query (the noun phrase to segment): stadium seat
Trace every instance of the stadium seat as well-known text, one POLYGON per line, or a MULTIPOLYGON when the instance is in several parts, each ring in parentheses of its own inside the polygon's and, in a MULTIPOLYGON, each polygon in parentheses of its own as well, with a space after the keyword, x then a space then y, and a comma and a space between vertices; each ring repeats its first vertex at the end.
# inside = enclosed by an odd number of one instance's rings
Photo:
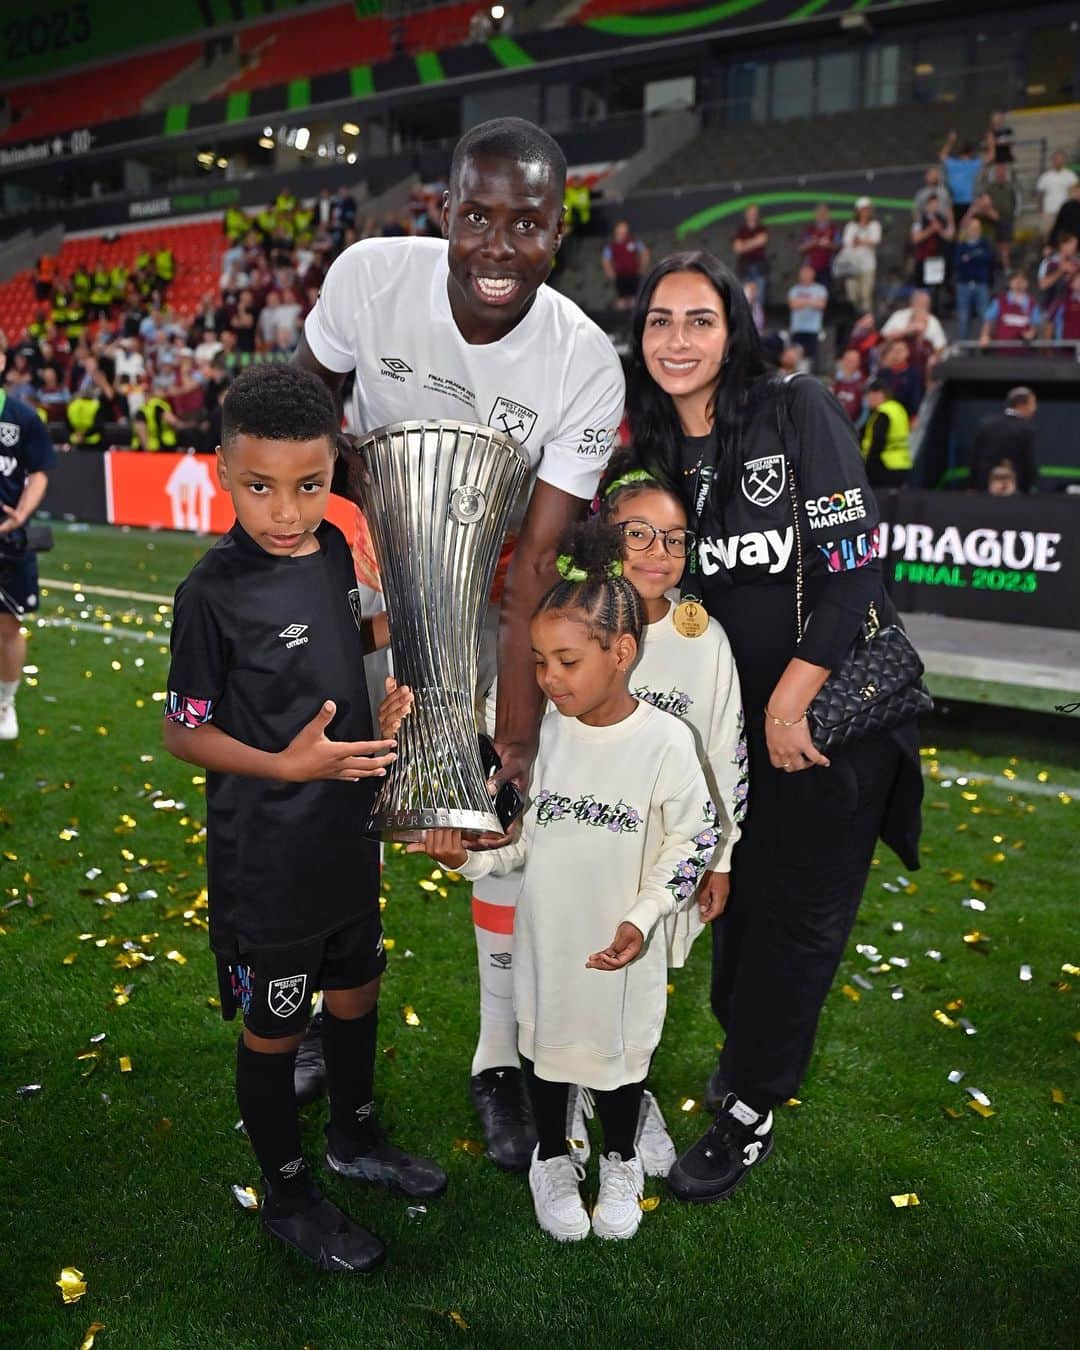
POLYGON ((219 92, 223 94, 262 87, 387 59, 391 55, 390 24, 382 18, 359 18, 352 4, 342 4, 312 15, 300 14, 242 29, 237 36, 237 44, 245 69, 228 81, 219 92))
POLYGON ((85 70, 14 87, 7 91, 12 113, 11 125, 0 135, 0 143, 18 142, 137 115, 142 109, 143 101, 157 88, 200 58, 202 44, 189 42, 160 51, 144 52, 134 57, 85 70))

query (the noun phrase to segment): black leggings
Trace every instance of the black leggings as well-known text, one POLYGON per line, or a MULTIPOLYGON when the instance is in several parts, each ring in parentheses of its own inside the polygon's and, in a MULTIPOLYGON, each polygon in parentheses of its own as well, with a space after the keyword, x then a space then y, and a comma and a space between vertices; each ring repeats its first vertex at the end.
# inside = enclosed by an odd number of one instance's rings
MULTIPOLYGON (((569 1152, 567 1140, 569 1125, 567 1118, 570 1084, 542 1079, 536 1075, 533 1062, 523 1057, 522 1062, 537 1131, 540 1162, 569 1152)), ((602 1122, 604 1153, 618 1153, 625 1160, 635 1157, 635 1140, 644 1088, 643 1080, 606 1091, 593 1090, 597 1112, 602 1122)))

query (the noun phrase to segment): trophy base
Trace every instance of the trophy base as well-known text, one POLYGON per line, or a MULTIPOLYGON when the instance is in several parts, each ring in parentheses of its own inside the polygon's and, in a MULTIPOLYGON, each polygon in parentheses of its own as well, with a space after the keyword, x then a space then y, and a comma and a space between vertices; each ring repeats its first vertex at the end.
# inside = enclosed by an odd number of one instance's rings
POLYGON ((369 823, 371 829, 383 832, 400 841, 415 842, 420 840, 424 831, 432 829, 455 829, 470 833, 491 833, 499 835, 505 833, 495 813, 455 809, 416 810, 380 811, 373 813, 369 823))

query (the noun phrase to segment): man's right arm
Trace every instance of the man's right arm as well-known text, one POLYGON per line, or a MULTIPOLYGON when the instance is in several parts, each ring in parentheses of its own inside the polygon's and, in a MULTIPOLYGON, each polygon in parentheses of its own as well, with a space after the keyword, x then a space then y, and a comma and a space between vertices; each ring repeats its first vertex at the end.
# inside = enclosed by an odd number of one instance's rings
POLYGON ((342 391, 346 373, 330 370, 320 362, 311 350, 305 333, 301 331, 294 358, 297 364, 317 375, 328 387, 333 397, 340 417, 344 415, 342 391))

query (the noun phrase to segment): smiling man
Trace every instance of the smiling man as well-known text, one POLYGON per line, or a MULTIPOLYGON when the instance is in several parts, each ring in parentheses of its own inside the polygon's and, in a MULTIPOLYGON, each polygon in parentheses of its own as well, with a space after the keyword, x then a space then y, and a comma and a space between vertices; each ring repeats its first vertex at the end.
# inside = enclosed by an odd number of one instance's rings
MULTIPOLYGON (((542 129, 520 118, 503 118, 481 124, 462 136, 453 154, 442 218, 443 239, 382 237, 354 244, 335 261, 305 328, 297 358, 338 392, 348 371, 357 371, 350 425, 359 434, 401 420, 446 418, 489 425, 520 442, 532 468, 531 494, 516 515, 516 539, 498 617, 498 693, 494 738, 503 762, 502 776, 525 783, 535 748, 541 702, 533 668, 528 622, 540 596, 554 580, 555 543, 564 527, 579 517, 592 497, 616 436, 625 396, 621 365, 608 339, 573 302, 545 285, 561 243, 566 161, 557 143, 542 129)), ((527 1169, 534 1140, 523 1093, 512 1001, 512 927, 517 885, 511 878, 486 879, 473 903, 481 981, 481 1029, 470 1084, 493 1160, 510 1171, 527 1169)))

